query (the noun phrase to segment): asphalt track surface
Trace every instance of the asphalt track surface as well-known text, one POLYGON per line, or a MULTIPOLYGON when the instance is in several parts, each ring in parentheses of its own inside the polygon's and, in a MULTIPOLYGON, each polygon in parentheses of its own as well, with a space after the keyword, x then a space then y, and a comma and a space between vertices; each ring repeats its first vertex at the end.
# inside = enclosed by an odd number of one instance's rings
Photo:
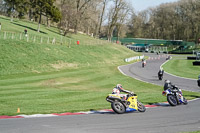
POLYGON ((200 100, 189 102, 189 105, 181 105, 176 107, 166 106, 153 108, 149 108, 143 113, 136 112, 128 113, 120 115, 113 113, 92 114, 82 115, 76 115, 64 116, 41 118, 34 118, 4 119, 0 120, 0 132, 3 133, 127 133, 131 132, 142 133, 177 133, 185 131, 195 131, 200 130, 200 100))
MULTIPOLYGON (((61 116, 50 117, 38 118, 29 118, 7 119, 0 119, 0 133, 120 133, 124 132, 129 133, 127 132, 146 133, 176 133, 188 131, 195 131, 200 130, 200 99, 196 99, 198 100, 188 102, 188 105, 181 105, 173 107, 166 105, 153 108, 147 108, 146 112, 143 113, 137 112, 128 113, 120 115, 111 112, 92 114, 77 115, 61 116)), ((154 80, 146 80, 154 83, 161 82, 160 84, 162 85, 162 81, 158 81, 156 82, 156 74, 153 74, 154 80)), ((150 67, 150 62, 146 62, 148 63, 146 67, 142 69, 143 71, 149 67, 150 67)), ((194 88, 189 88, 192 90, 197 90, 194 88)), ((187 89, 190 87, 186 87, 187 89)))
MULTIPOLYGON (((161 65, 167 61, 166 59, 166 55, 147 54, 145 55, 150 57, 151 58, 147 60, 147 65, 143 68, 141 62, 138 62, 124 66, 120 66, 119 69, 123 74, 149 83, 156 84, 162 86, 164 85, 164 81, 167 79, 171 81, 171 82, 179 87, 184 90, 199 92, 200 92, 200 89, 197 84, 197 79, 189 79, 175 76, 167 73, 165 72, 164 71, 163 80, 159 80, 157 75, 161 65)), ((173 56, 172 57, 173 59, 173 56)))

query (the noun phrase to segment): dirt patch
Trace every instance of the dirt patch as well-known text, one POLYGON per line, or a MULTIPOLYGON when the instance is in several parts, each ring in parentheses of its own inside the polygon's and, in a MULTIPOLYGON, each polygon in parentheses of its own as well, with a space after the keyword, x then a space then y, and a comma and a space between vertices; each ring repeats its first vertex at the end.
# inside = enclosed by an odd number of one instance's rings
MULTIPOLYGON (((40 82, 40 84, 38 85, 49 87, 53 87, 57 88, 59 85, 68 84, 78 83, 82 81, 82 79, 77 78, 79 79, 75 78, 58 78, 56 79, 51 79, 40 82)), ((64 88, 66 87, 65 85, 64 88)))
POLYGON ((51 87, 59 85, 62 85, 63 83, 55 81, 57 80, 52 79, 51 80, 47 80, 43 82, 42 81, 42 86, 46 86, 51 87))
POLYGON ((51 65, 54 69, 59 70, 67 68, 77 68, 78 66, 78 64, 72 63, 59 62, 56 64, 51 64, 51 65))
POLYGON ((41 72, 36 70, 32 70, 32 72, 37 73, 41 73, 41 72))

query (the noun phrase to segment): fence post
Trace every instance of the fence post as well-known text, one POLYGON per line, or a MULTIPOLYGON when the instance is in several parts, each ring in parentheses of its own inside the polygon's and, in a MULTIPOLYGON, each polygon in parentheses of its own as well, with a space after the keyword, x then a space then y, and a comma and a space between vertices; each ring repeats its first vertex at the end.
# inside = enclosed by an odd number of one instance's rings
POLYGON ((55 36, 52 41, 52 44, 55 44, 55 41, 56 43, 55 36))
POLYGON ((49 43, 49 38, 48 36, 47 43, 48 45, 49 43))
POLYGON ((27 36, 27 43, 29 40, 29 36, 27 36))
POLYGON ((6 32, 4 32, 4 39, 6 39, 6 32))
POLYGON ((40 43, 42 43, 43 39, 42 41, 42 36, 41 39, 40 43))
POLYGON ((68 45, 69 49, 70 48, 71 42, 71 38, 70 41, 68 45))
POLYGON ((13 34, 15 33, 12 33, 12 39, 14 39, 14 35, 13 34))
POLYGON ((22 38, 22 33, 20 33, 20 41, 22 38))
POLYGON ((61 34, 61 46, 63 43, 63 38, 61 34))

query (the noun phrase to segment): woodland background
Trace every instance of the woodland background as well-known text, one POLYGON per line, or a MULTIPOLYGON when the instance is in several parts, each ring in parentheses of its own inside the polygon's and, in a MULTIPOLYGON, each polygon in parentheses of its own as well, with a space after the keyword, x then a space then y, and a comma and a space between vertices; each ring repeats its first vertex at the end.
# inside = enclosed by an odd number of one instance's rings
POLYGON ((74 33, 81 32, 98 38, 102 38, 104 37, 110 40, 114 37, 121 38, 127 37, 132 38, 148 38, 155 39, 178 40, 191 41, 197 43, 199 39, 200 35, 200 0, 179 0, 178 2, 162 4, 162 5, 139 12, 135 12, 130 1, 126 0, 0 0, 0 14, 5 16, 9 16, 13 22, 13 18, 24 19, 29 20, 33 22, 37 22, 38 26, 37 31, 40 32, 40 24, 43 24, 49 27, 51 26, 58 27, 61 33, 65 36, 69 33, 74 33))

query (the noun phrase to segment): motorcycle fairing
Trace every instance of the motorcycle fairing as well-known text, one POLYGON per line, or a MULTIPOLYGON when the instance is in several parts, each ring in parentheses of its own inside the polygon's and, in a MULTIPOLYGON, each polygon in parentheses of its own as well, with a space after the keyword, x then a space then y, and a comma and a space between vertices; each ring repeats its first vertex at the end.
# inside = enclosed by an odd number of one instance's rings
POLYGON ((136 109, 132 108, 128 108, 130 107, 126 108, 126 112, 138 111, 136 109))
POLYGON ((127 101, 130 102, 129 107, 126 109, 130 108, 129 109, 134 111, 137 110, 138 110, 137 101, 137 96, 132 96, 130 97, 129 97, 127 101))
POLYGON ((109 94, 109 97, 117 98, 121 99, 121 97, 119 95, 115 94, 109 94))

